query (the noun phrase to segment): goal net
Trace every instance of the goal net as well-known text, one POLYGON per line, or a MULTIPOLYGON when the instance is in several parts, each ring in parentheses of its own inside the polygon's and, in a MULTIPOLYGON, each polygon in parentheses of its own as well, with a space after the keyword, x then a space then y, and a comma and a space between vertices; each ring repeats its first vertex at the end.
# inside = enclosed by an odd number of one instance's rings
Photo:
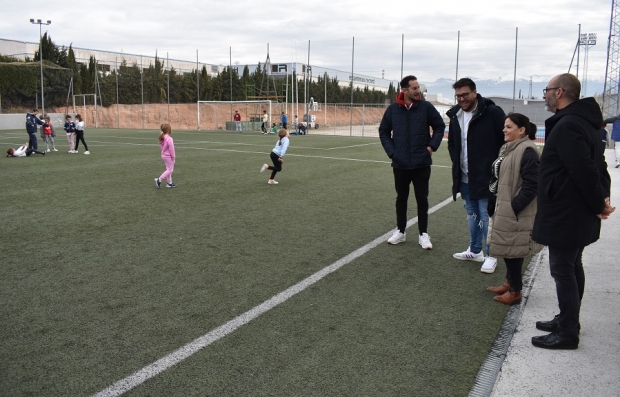
POLYGON ((235 131, 234 115, 237 110, 241 117, 242 131, 260 131, 263 114, 266 110, 269 117, 267 129, 274 123, 278 124, 280 120, 279 116, 283 110, 280 110, 280 104, 274 103, 270 100, 253 100, 249 101, 197 101, 197 122, 198 130, 222 130, 235 131))

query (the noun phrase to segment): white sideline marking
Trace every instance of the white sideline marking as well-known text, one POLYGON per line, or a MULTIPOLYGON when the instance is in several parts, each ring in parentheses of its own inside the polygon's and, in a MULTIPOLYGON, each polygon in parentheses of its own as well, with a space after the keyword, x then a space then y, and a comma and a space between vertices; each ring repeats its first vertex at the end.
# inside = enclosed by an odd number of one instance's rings
MULTIPOLYGON (((349 161, 366 162, 387 164, 391 164, 391 160, 377 160, 359 159, 335 157, 312 155, 306 155, 289 153, 285 156, 290 157, 317 158, 321 159, 340 160, 349 161)), ((179 148, 190 150, 222 151, 225 152, 258 154, 263 155, 267 153, 263 151, 255 151, 241 150, 217 148, 186 147, 181 145, 176 145, 177 150, 179 148)), ((152 146, 154 147, 159 145, 157 144, 127 143, 120 144, 102 141, 88 140, 91 142, 102 144, 109 146, 152 146)), ((451 168, 452 166, 437 165, 433 164, 432 167, 443 168, 451 168)), ((303 150, 307 148, 299 148, 303 150)))
MULTIPOLYGON (((180 348, 170 354, 135 372, 126 378, 122 379, 105 389, 93 395, 92 397, 112 397, 119 396, 150 379, 196 353, 200 350, 236 330, 266 312, 306 289, 327 276, 384 242, 391 236, 394 230, 388 232, 315 273, 298 283, 275 295, 271 298, 180 348)), ((428 214, 434 213, 454 200, 450 197, 429 209, 428 214)), ((418 219, 415 217, 407 222, 407 228, 417 223, 418 219)))
MULTIPOLYGON (((204 140, 200 141, 191 141, 191 144, 207 144, 224 145, 257 146, 269 146, 273 144, 265 144, 236 142, 230 143, 232 142, 207 141, 204 140)), ((307 147, 303 146, 297 147, 298 149, 319 150, 335 150, 342 149, 355 148, 365 146, 379 145, 381 142, 374 142, 370 143, 361 144, 345 146, 324 148, 312 147, 307 147)), ((139 137, 141 138, 122 136, 106 136, 105 138, 132 139, 137 139, 153 141, 153 137, 139 137)), ((175 143, 185 143, 179 140, 175 143)))

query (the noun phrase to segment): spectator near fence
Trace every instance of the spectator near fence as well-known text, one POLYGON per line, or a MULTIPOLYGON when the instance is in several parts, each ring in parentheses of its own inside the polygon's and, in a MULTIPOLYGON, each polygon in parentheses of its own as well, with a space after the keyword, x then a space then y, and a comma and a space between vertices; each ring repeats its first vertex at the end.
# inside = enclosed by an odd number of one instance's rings
POLYGON ((282 128, 287 129, 288 118, 284 111, 282 113, 281 118, 282 128))
POLYGON ((234 118, 235 124, 235 131, 241 133, 242 133, 241 116, 238 111, 239 110, 235 110, 234 118))
POLYGON ((611 138, 614 142, 614 148, 616 163, 615 168, 620 168, 620 113, 618 116, 606 119, 604 121, 605 124, 613 123, 612 129, 611 138))
POLYGON ((263 112, 261 128, 263 134, 267 134, 268 132, 267 127, 268 129, 268 124, 269 117, 266 110, 263 111, 263 112))

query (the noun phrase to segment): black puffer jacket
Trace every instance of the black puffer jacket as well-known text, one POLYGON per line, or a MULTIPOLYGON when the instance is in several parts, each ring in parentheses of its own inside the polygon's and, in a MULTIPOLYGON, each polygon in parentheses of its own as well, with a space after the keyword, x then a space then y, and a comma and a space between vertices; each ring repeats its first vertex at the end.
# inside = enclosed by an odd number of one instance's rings
MULTIPOLYGON (((504 111, 491 100, 483 97, 478 93, 477 98, 477 108, 469 124, 467 140, 468 162, 468 180, 471 200, 488 199, 490 195, 488 187, 491 179, 491 166, 504 142, 503 128, 505 116, 504 111)), ((461 109, 460 105, 456 105, 446 113, 450 119, 448 141, 448 148, 452 162, 453 188, 452 186, 453 199, 456 200, 456 194, 460 192, 460 185, 462 177, 461 163, 462 147, 461 129, 458 118, 461 109)))
POLYGON ((598 132, 602 123, 602 114, 598 103, 592 98, 585 98, 576 101, 559 110, 545 122, 546 141, 540 160, 539 180, 537 197, 538 201, 538 210, 535 220, 532 238, 543 245, 558 247, 582 247, 597 241, 600 235, 601 220, 596 215, 602 213, 605 205, 604 199, 610 195, 610 178, 604 156, 600 148, 601 141, 598 132))
POLYGON ((445 124, 440 114, 431 103, 421 100, 407 109, 403 99, 404 95, 401 91, 397 97, 397 101, 389 106, 386 110, 379 127, 379 134, 382 145, 388 157, 392 159, 392 167, 399 169, 415 169, 429 166, 433 163, 427 147, 431 147, 433 151, 437 151, 442 141, 445 129, 445 124), (432 136, 428 128, 432 129, 432 136))

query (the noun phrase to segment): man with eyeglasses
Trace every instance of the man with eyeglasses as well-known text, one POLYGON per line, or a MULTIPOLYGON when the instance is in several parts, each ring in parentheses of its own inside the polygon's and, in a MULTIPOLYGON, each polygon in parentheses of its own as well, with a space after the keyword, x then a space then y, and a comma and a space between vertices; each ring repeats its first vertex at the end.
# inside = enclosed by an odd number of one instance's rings
POLYGON ((446 113, 450 119, 448 141, 448 148, 452 162, 452 172, 453 182, 452 191, 455 202, 457 193, 461 193, 467 215, 470 238, 469 246, 466 251, 453 254, 454 259, 482 262, 481 272, 494 273, 498 259, 489 256, 487 238, 489 219, 488 206, 490 195, 489 186, 492 176, 492 163, 498 156, 499 150, 504 143, 503 131, 505 116, 504 111, 491 100, 477 93, 475 84, 470 78, 462 78, 453 85, 457 104, 446 113))
POLYGON ((419 237, 418 242, 423 249, 429 250, 433 247, 427 232, 428 224, 428 212, 429 206, 428 199, 432 160, 432 153, 438 150, 444 135, 445 125, 442 117, 432 104, 425 101, 420 90, 420 85, 415 76, 410 75, 403 78, 400 83, 401 91, 396 98, 396 102, 391 104, 386 110, 379 127, 379 134, 382 145, 387 155, 391 159, 397 196, 396 203, 397 229, 387 242, 394 245, 406 241, 407 208, 410 189, 410 184, 413 184, 417 207, 419 237))
POLYGON ((543 91, 546 109, 555 114, 545 121, 545 145, 541 156, 537 197, 538 207, 532 234, 533 240, 548 247, 550 272, 555 282, 560 313, 551 320, 536 322, 536 328, 550 333, 546 335, 533 337, 532 344, 537 347, 549 349, 578 349, 580 326, 579 321, 580 305, 584 294, 585 278, 582 260, 584 247, 598 240, 600 234, 601 220, 606 218, 616 209, 610 205, 610 178, 600 144, 601 140, 598 131, 603 122, 601 110, 597 102, 591 97, 579 99, 581 86, 579 80, 574 75, 566 73, 554 77, 543 91))

